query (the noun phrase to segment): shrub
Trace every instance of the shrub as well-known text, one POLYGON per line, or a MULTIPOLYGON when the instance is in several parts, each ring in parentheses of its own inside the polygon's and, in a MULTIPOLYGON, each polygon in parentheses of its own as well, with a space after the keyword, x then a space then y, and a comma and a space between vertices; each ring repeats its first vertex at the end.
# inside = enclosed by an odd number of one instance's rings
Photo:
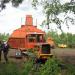
POLYGON ((24 67, 22 71, 22 74, 20 75, 29 75, 33 67, 33 60, 29 60, 25 62, 24 67))
POLYGON ((43 65, 40 69, 40 74, 38 75, 59 75, 60 71, 60 67, 58 65, 58 61, 54 58, 49 58, 45 64, 46 65, 43 65))

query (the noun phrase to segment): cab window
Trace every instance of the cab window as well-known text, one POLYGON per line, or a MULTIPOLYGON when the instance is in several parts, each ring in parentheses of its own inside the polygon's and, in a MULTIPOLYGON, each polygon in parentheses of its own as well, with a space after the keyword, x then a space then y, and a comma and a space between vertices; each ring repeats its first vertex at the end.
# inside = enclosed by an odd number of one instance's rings
POLYGON ((36 40, 36 39, 35 35, 29 35, 28 37, 28 41, 31 42, 35 42, 36 40))

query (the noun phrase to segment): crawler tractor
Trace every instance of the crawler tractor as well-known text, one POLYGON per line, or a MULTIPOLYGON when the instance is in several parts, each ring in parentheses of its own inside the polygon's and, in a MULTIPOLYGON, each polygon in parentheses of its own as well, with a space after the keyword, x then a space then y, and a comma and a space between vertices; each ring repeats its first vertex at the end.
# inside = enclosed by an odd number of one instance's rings
POLYGON ((8 44, 9 44, 11 48, 17 49, 17 53, 20 49, 20 51, 23 55, 25 53, 26 55, 27 51, 28 53, 30 49, 32 51, 30 52, 36 53, 37 57, 37 59, 42 59, 46 60, 47 58, 52 56, 51 52, 50 51, 51 49, 50 44, 46 43, 44 36, 45 38, 45 32, 37 28, 37 26, 33 26, 33 19, 31 15, 27 15, 26 18, 26 20, 25 25, 21 25, 21 28, 15 30, 11 35, 8 40, 8 44))

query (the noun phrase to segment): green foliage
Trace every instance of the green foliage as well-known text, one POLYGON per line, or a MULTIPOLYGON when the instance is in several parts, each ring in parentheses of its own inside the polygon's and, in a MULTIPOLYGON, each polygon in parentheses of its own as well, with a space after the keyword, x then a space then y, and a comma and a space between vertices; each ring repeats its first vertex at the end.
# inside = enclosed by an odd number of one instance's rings
POLYGON ((72 37, 72 44, 75 44, 75 34, 73 34, 72 37))
POLYGON ((2 11, 6 6, 5 4, 11 1, 13 6, 15 7, 20 6, 18 5, 24 1, 22 0, 1 0, 0 3, 1 1, 0 7, 2 11))
POLYGON ((43 21, 43 25, 48 25, 48 29, 49 29, 49 25, 50 23, 55 23, 57 25, 57 28, 59 28, 61 31, 64 31, 62 30, 61 25, 62 23, 65 23, 65 20, 66 20, 66 25, 69 28, 69 25, 68 24, 67 21, 70 21, 71 22, 71 24, 74 24, 75 23, 75 21, 74 21, 75 19, 71 18, 69 15, 68 18, 63 16, 65 18, 64 21, 59 18, 58 18, 58 16, 60 13, 64 13, 66 15, 69 12, 71 13, 71 12, 74 12, 75 15, 75 1, 70 1, 70 2, 67 2, 63 4, 60 2, 60 0, 45 0, 43 1, 41 0, 41 1, 38 1, 38 0, 33 0, 34 7, 37 6, 38 4, 41 4, 43 6, 43 10, 46 16, 46 19, 43 21), (38 3, 38 2, 40 2, 38 3), (68 19, 69 18, 69 19, 68 19), (45 23, 45 24, 44 24, 45 23))
POLYGON ((29 60, 24 63, 15 63, 11 62, 4 64, 5 63, 0 63, 0 75, 29 75, 32 70, 33 66, 33 61, 31 60, 29 60))
POLYGON ((59 35, 61 43, 66 44, 67 44, 67 34, 65 33, 63 33, 59 35))
POLYGON ((43 6, 45 14, 46 14, 47 19, 46 20, 47 23, 46 26, 47 24, 49 29, 49 24, 53 22, 53 23, 57 23, 56 24, 60 30, 61 28, 61 22, 62 22, 57 16, 60 12, 61 14, 62 8, 61 10, 62 5, 61 5, 59 0, 54 0, 50 3, 47 1, 45 2, 43 6))
POLYGON ((23 70, 21 75, 29 75, 33 67, 33 61, 31 60, 29 60, 25 62, 23 70))
MULTIPOLYGON (((60 61, 55 58, 49 58, 46 62, 45 64, 40 64, 42 65, 37 68, 40 70, 36 71, 37 70, 33 67, 34 65, 32 60, 29 60, 24 63, 15 63, 11 62, 4 64, 5 63, 0 63, 0 75, 62 75, 63 70, 65 69, 61 70, 63 69, 61 69, 59 65, 62 64, 60 61)), ((70 64, 66 64, 62 67, 66 67, 65 70, 65 73, 63 75, 75 75, 75 65, 70 64)))
POLYGON ((52 37, 56 45, 62 41, 59 40, 61 40, 58 34, 57 35, 57 30, 56 32, 52 30, 53 31, 49 31, 46 35, 46 40, 48 37, 52 37))
POLYGON ((0 40, 4 40, 7 41, 9 37, 9 34, 4 34, 6 33, 2 34, 0 32, 0 40))
POLYGON ((56 75, 59 74, 60 70, 60 68, 58 66, 58 61, 57 60, 53 58, 54 59, 49 59, 45 64, 40 67, 39 68, 38 73, 36 70, 33 66, 34 66, 33 63, 33 61, 31 60, 29 60, 24 63, 14 63, 10 62, 6 64, 0 63, 0 75, 46 75, 44 74, 48 75, 56 75), (44 70, 44 73, 43 72, 44 70), (48 73, 47 74, 47 72, 48 72, 48 73), (57 74, 55 74, 55 73, 56 73, 57 74))
POLYGON ((20 75, 20 70, 16 64, 14 63, 4 64, 0 63, 0 75, 20 75))
POLYGON ((19 4, 23 2, 23 0, 12 0, 12 5, 16 7, 20 5, 19 4))
POLYGON ((75 47, 75 34, 68 33, 67 36, 67 43, 70 48, 75 47))
POLYGON ((46 35, 46 40, 48 37, 52 37, 56 45, 61 44, 67 44, 69 48, 70 47, 75 47, 75 34, 68 33, 64 33, 58 34, 56 30, 56 32, 52 30, 53 31, 49 31, 46 35))
POLYGON ((38 75, 59 75, 60 71, 60 67, 58 65, 58 61, 54 58, 49 58, 45 64, 46 65, 43 65, 40 69, 40 74, 38 75))
POLYGON ((32 6, 36 8, 36 7, 38 4, 38 0, 32 0, 32 6))
POLYGON ((67 41, 68 45, 72 44, 72 34, 68 33, 67 36, 67 40, 68 42, 67 41))
POLYGON ((66 3, 62 5, 63 9, 63 12, 64 10, 67 14, 68 10, 71 10, 71 6, 70 8, 69 3, 66 3))
POLYGON ((70 64, 66 64, 66 70, 65 75, 75 75, 75 65, 70 64))
POLYGON ((44 9, 45 13, 50 15, 53 14, 58 15, 59 13, 60 11, 61 13, 61 5, 59 0, 53 0, 50 4, 47 0, 44 5, 44 9))

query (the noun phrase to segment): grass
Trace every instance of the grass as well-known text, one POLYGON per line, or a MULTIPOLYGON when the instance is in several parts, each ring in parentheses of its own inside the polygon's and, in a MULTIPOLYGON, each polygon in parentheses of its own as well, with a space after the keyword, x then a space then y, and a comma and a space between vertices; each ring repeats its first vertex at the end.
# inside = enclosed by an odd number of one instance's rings
POLYGON ((19 66, 15 63, 9 62, 11 63, 0 63, 0 75, 20 75, 20 70, 19 66))
POLYGON ((18 63, 14 62, 4 63, 0 63, 0 75, 28 75, 31 70, 33 66, 33 63, 30 59, 28 62, 27 60, 24 64, 24 62, 18 63))
MULTIPOLYGON (((43 73, 48 70, 47 69, 49 69, 49 66, 55 69, 57 69, 57 66, 56 63, 55 63, 56 61, 52 61, 52 63, 51 64, 52 66, 46 64, 50 64, 49 62, 50 62, 49 60, 45 65, 42 65, 42 67, 39 68, 39 70, 37 72, 35 68, 32 67, 34 66, 33 62, 30 60, 25 62, 25 63, 14 63, 14 62, 9 62, 9 63, 0 63, 0 75, 40 75, 39 72, 42 72, 41 75, 42 75, 42 73, 43 73), (40 70, 40 68, 43 68, 46 67, 47 69, 40 70), (53 66, 53 65, 56 65, 56 66, 53 66), (54 63, 53 63, 54 62, 54 63), (47 67, 46 66, 47 66, 47 67), (43 71, 44 70, 44 71, 43 71)), ((66 64, 64 65, 65 69, 61 69, 61 72, 60 75, 75 75, 75 65, 72 64, 66 64)), ((52 75, 51 73, 50 75, 52 75)), ((55 71, 56 72, 56 71, 55 71)), ((46 74, 47 75, 47 74, 46 74)))

